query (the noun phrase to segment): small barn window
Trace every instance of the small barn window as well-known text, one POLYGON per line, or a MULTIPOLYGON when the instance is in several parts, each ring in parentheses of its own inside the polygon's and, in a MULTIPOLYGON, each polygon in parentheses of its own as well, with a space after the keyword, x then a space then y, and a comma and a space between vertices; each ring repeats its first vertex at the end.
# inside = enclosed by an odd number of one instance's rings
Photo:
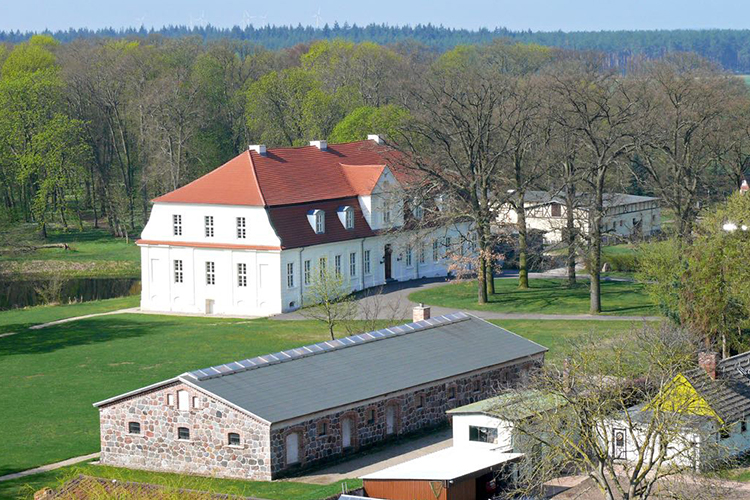
POLYGON ((131 434, 140 434, 141 432, 141 427, 139 422, 129 422, 128 425, 128 432, 131 434))
POLYGON ((195 396, 192 399, 192 405, 194 409, 196 409, 200 407, 200 404, 199 397, 195 396))
POLYGON ((456 387, 454 386, 449 386, 447 390, 448 399, 451 400, 455 400, 456 398, 456 387))
POLYGON ((189 440, 190 438, 190 432, 188 428, 186 427, 178 427, 177 431, 177 439, 180 440, 189 440))
POLYGON ((325 421, 321 422, 319 422, 317 428, 317 433, 319 437, 326 436, 328 433, 328 423, 325 421))
POLYGON ((172 406, 174 406, 174 394, 170 393, 168 394, 167 395, 167 405, 172 406))
POLYGON ((232 446, 240 446, 241 442, 239 433, 229 433, 228 436, 228 444, 232 446))
POLYGON ((475 380, 473 386, 474 392, 479 392, 481 388, 481 381, 479 380, 475 380))
POLYGON ((417 402, 416 407, 419 409, 424 408, 425 404, 425 396, 420 394, 420 395, 417 396, 417 402))
POLYGON ((367 412, 367 423, 370 424, 374 424, 375 422, 375 410, 373 409, 369 409, 367 412))
POLYGON ((188 391, 181 390, 177 392, 178 399, 177 406, 179 410, 187 410, 189 409, 188 405, 189 399, 188 391))

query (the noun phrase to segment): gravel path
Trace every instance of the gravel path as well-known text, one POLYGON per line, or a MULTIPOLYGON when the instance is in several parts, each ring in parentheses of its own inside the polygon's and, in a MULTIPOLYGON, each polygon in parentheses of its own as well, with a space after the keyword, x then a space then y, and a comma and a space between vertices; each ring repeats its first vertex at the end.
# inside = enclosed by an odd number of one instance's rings
POLYGON ((0 482, 16 479, 53 470, 85 461, 89 461, 97 458, 101 455, 99 452, 91 454, 72 458, 62 461, 15 473, 0 476, 0 482))

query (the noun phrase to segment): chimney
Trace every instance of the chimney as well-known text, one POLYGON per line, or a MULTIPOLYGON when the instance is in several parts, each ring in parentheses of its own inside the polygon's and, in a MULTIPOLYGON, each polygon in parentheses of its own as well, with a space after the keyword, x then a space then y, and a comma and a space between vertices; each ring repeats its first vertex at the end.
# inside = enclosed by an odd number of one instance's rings
POLYGON ((430 319, 430 306, 426 306, 422 303, 421 303, 413 308, 413 322, 416 322, 425 320, 430 319))
POLYGON ((699 352, 698 357, 698 362, 699 366, 705 370, 709 377, 714 381, 717 377, 717 365, 719 361, 719 354, 715 352, 699 352))
POLYGON ((266 153, 266 145, 262 144, 258 145, 249 145, 248 148, 249 151, 254 151, 259 154, 261 155, 265 155, 266 153))
POLYGON ((327 148, 327 141, 325 140, 314 140, 316 141, 311 141, 309 142, 310 146, 314 146, 321 150, 321 151, 325 151, 327 148))
POLYGON ((376 144, 381 145, 385 142, 383 140, 379 135, 375 134, 369 134, 367 137, 367 139, 375 142, 376 144))

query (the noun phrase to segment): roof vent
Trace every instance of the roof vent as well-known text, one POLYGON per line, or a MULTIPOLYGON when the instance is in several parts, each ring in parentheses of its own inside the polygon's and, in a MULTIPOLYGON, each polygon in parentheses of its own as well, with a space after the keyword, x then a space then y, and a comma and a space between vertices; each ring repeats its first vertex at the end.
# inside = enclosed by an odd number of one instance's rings
POLYGON ((261 155, 265 155, 267 150, 266 149, 266 145, 262 144, 258 145, 249 145, 248 148, 249 151, 254 151, 259 154, 261 155))
POLYGON ((323 151, 327 149, 327 141, 325 140, 317 140, 313 141, 310 141, 310 146, 314 146, 323 151))
POLYGON ((384 143, 383 139, 377 134, 368 134, 367 139, 375 142, 376 144, 381 145, 384 143))

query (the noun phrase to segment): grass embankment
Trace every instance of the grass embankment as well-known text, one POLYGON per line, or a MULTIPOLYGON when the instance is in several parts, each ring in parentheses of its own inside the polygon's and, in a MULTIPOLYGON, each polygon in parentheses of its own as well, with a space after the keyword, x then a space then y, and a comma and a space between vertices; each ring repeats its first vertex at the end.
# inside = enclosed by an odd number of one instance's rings
POLYGON ((35 225, 27 224, 19 224, 6 229, 0 241, 0 277, 15 279, 41 279, 54 277, 67 278, 136 278, 140 276, 140 252, 132 239, 128 241, 113 237, 105 230, 86 227, 83 232, 73 228, 67 231, 50 228, 47 239, 41 238, 35 225), (68 245, 68 250, 61 246, 41 248, 46 245, 68 245))
MULTIPOLYGON (((327 498, 341 492, 341 482, 324 485, 317 485, 286 481, 267 482, 261 481, 245 481, 202 477, 134 470, 86 464, 80 464, 28 477, 0 483, 0 499, 32 499, 34 492, 45 487, 56 489, 64 483, 80 474, 124 481, 129 481, 163 485, 170 489, 187 489, 233 495, 247 496, 275 500, 317 500, 327 498)), ((357 479, 348 479, 344 481, 349 489, 359 488, 362 483, 357 479)))
MULTIPOLYGON (((571 289, 567 287, 563 279, 530 279, 530 289, 520 290, 517 286, 517 279, 495 279, 496 294, 490 296, 487 304, 481 305, 477 304, 477 286, 475 281, 463 282, 417 291, 409 296, 410 300, 431 305, 459 309, 491 311, 501 313, 579 314, 589 313, 589 282, 583 280, 571 289)), ((629 282, 601 282, 603 315, 647 315, 658 314, 658 310, 647 295, 641 284, 629 282)))

